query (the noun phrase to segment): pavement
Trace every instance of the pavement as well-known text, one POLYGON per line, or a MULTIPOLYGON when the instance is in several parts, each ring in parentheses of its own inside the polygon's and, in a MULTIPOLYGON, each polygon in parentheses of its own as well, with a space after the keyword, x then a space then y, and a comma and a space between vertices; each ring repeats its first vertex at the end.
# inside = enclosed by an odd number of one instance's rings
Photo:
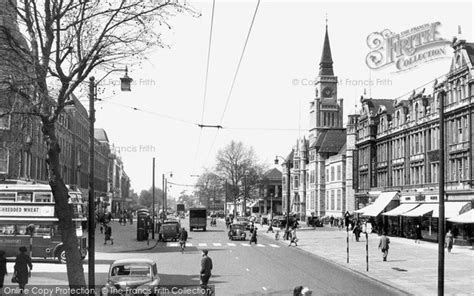
MULTIPOLYGON (((438 247, 437 243, 423 241, 417 245, 414 240, 397 237, 390 237, 391 243, 387 262, 382 262, 382 253, 378 248, 379 238, 377 234, 368 234, 368 272, 366 258, 366 247, 367 241, 363 233, 359 242, 355 241, 353 234, 349 231, 349 263, 347 263, 347 234, 345 230, 340 230, 336 227, 323 227, 321 228, 304 228, 297 231, 298 247, 294 247, 330 261, 350 270, 411 294, 418 295, 437 295, 438 265, 438 247)), ((455 246, 450 254, 445 249, 445 272, 444 289, 445 295, 474 295, 474 250, 469 246, 455 246)), ((266 233, 267 226, 263 226, 262 234, 274 239, 274 233, 266 233)), ((279 239, 278 243, 288 245, 290 242, 279 239)))

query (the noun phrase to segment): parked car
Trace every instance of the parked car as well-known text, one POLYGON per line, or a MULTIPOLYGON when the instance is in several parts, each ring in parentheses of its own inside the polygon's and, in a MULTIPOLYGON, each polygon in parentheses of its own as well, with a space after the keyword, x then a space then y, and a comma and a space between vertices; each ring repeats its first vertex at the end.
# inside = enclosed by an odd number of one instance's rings
POLYGON ((321 219, 318 218, 320 217, 313 217, 309 216, 311 217, 307 217, 307 225, 313 227, 323 227, 323 223, 321 219))
POLYGON ((110 266, 105 287, 101 289, 100 294, 104 296, 115 295, 157 295, 160 278, 158 274, 156 262, 150 259, 135 258, 137 259, 122 259, 114 261, 110 266))
POLYGON ((230 227, 228 234, 229 239, 232 240, 237 239, 241 240, 245 240, 246 238, 246 227, 244 224, 240 223, 233 223, 235 224, 231 224, 230 227))

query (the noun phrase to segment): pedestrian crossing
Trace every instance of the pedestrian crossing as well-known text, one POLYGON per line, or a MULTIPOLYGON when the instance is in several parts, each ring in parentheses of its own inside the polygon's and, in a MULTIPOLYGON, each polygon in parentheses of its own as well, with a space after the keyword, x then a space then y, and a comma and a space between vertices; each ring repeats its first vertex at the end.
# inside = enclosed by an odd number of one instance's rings
MULTIPOLYGON (((282 247, 276 244, 251 244, 247 241, 244 242, 238 243, 229 242, 227 243, 216 242, 208 243, 198 243, 186 242, 186 247, 197 247, 201 248, 212 247, 248 247, 255 246, 259 248, 278 248, 282 247)), ((179 243, 177 242, 167 242, 164 247, 179 247, 179 243)))

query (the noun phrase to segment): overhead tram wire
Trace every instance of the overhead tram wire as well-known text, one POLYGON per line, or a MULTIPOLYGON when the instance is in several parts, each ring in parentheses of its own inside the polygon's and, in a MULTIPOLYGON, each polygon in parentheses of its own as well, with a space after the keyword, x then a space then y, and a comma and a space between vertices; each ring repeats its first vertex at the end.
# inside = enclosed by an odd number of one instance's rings
MULTIPOLYGON (((260 4, 260 0, 258 0, 256 5, 250 26, 246 37, 245 41, 235 73, 234 74, 232 82, 226 101, 223 112, 221 116, 219 126, 222 126, 225 115, 235 84, 240 68, 246 49, 252 30, 260 4)), ((219 131, 219 129, 217 129, 215 136, 210 148, 206 161, 207 162, 215 144, 219 131)))
MULTIPOLYGON (((214 15, 215 7, 215 0, 213 0, 212 10, 211 15, 211 21, 209 38, 208 49, 207 61, 206 70, 205 82, 204 89, 203 100, 201 116, 201 122, 200 120, 201 125, 203 124, 204 118, 205 109, 207 93, 208 81, 209 69, 211 53, 212 38, 213 32, 214 15)), ((200 146, 203 126, 201 126, 200 125, 200 130, 198 139, 198 143, 196 147, 196 150, 194 164, 194 168, 196 167, 198 155, 199 155, 200 146)))

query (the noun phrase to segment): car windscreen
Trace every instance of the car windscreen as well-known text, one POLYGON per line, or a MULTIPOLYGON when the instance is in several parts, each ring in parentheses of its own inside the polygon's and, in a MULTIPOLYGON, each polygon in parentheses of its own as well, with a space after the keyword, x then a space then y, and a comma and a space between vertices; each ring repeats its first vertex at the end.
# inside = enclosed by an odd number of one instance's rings
POLYGON ((190 217, 193 218, 206 218, 206 211, 190 211, 190 217))
POLYGON ((124 265, 118 265, 113 267, 111 271, 111 276, 122 276, 141 277, 145 276, 150 278, 151 274, 151 270, 149 265, 141 264, 128 264, 124 265))

